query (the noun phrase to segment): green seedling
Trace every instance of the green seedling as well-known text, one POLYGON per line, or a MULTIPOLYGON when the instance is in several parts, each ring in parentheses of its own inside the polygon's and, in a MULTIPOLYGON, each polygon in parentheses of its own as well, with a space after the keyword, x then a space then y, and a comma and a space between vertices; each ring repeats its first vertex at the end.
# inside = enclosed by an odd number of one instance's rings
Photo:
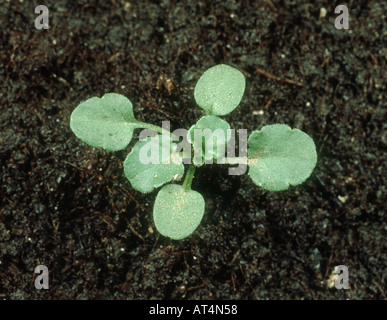
POLYGON ((182 134, 172 133, 163 127, 139 121, 134 116, 132 103, 122 95, 114 93, 105 94, 102 98, 94 97, 83 102, 72 112, 70 126, 76 136, 91 146, 113 151, 121 150, 127 147, 131 140, 135 129, 146 129, 141 132, 139 141, 135 143, 124 162, 124 173, 133 188, 145 194, 163 186, 157 195, 153 210, 153 220, 158 231, 163 235, 175 240, 180 240, 192 234, 200 223, 205 211, 205 201, 200 193, 191 189, 195 168, 208 163, 243 163, 249 167, 249 175, 255 184, 269 191, 281 191, 300 184, 310 176, 317 162, 316 148, 312 138, 303 132, 283 124, 266 125, 260 130, 253 131, 246 142, 248 146, 246 157, 232 158, 225 158, 224 154, 232 142, 230 125, 218 116, 229 115, 239 104, 245 91, 245 79, 242 73, 233 67, 221 64, 208 69, 199 79, 194 90, 194 99, 206 114, 187 130, 182 134), (182 184, 165 184, 172 181, 179 181, 184 175, 184 163, 190 163, 182 184), (180 136, 184 140, 177 144, 180 136), (195 155, 191 159, 192 149, 195 155))

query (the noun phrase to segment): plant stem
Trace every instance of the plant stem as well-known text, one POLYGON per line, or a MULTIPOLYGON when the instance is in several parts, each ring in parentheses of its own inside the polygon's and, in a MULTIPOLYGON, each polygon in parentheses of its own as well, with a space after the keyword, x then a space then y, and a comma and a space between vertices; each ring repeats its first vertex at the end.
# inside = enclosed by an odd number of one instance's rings
POLYGON ((175 140, 178 140, 178 136, 177 138, 174 134, 167 130, 159 126, 144 122, 140 122, 139 120, 138 124, 138 128, 148 129, 153 130, 161 134, 163 134, 168 136, 171 138, 175 138, 175 140))
POLYGON ((191 190, 191 186, 193 178, 194 178, 194 173, 196 168, 192 163, 189 167, 184 180, 183 184, 183 188, 187 191, 191 190))
POLYGON ((153 130, 157 132, 162 134, 166 133, 166 134, 170 135, 170 132, 163 129, 163 128, 156 125, 151 124, 143 122, 138 122, 139 126, 138 127, 140 128, 153 130))

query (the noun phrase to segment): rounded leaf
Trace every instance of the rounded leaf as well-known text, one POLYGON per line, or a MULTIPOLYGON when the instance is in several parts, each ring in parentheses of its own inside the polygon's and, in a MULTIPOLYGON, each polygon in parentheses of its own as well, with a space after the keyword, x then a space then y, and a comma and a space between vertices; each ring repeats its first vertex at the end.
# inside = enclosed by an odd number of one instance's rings
POLYGON ((200 223, 204 214, 205 202, 201 194, 192 190, 185 190, 182 186, 174 184, 170 184, 163 187, 159 192, 156 198, 154 206, 153 215, 154 222, 157 229, 161 234, 174 240, 179 240, 191 235, 200 223))
POLYGON ((138 122, 134 117, 132 104, 129 99, 122 95, 114 93, 107 93, 102 98, 94 97, 83 102, 72 112, 70 120, 70 127, 77 137, 86 143, 94 147, 100 147, 111 151, 115 151, 123 149, 128 145, 131 140, 134 128, 139 127, 138 122))
POLYGON ((209 115, 218 115, 220 116, 230 114, 239 104, 245 91, 245 79, 243 74, 238 70, 225 64, 221 64, 210 68, 204 72, 202 76, 199 79, 194 90, 194 96, 197 104, 209 115))
POLYGON ((154 137, 149 137, 142 141, 138 141, 126 158, 124 162, 124 174, 131 183, 132 187, 141 192, 146 193, 153 191, 156 188, 172 180, 176 180, 184 174, 184 166, 181 158, 175 150, 177 145, 171 141, 170 137, 166 135, 157 135, 154 137))
POLYGON ((254 131, 250 136, 248 140, 249 147, 248 152, 249 175, 255 183, 265 189, 272 191, 279 191, 288 189, 289 185, 298 185, 305 181, 311 174, 317 162, 317 155, 315 145, 311 137, 300 130, 291 128, 284 124, 266 125, 259 131, 254 131))

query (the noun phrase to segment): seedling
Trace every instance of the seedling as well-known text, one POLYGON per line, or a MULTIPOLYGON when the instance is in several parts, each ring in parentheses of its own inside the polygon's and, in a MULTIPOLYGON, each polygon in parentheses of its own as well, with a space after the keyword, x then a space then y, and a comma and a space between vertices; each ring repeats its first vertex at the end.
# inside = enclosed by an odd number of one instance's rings
POLYGON ((231 132, 230 125, 218 116, 229 115, 239 104, 245 91, 245 78, 241 72, 229 66, 221 64, 208 69, 200 78, 195 86, 194 97, 198 105, 204 110, 206 115, 188 130, 176 130, 172 133, 165 128, 139 121, 134 116, 132 103, 122 95, 114 93, 105 94, 102 98, 94 97, 83 102, 72 112, 70 126, 76 136, 91 146, 113 151, 121 150, 127 147, 131 140, 135 129, 146 129, 141 132, 140 137, 124 161, 124 172, 132 187, 146 194, 163 185, 156 198, 153 210, 153 217, 156 228, 162 235, 178 241, 192 234, 201 222, 205 209, 205 202, 201 194, 191 189, 195 168, 207 163, 243 163, 249 166, 249 175, 255 184, 269 191, 281 191, 300 184, 310 176, 317 162, 317 156, 314 142, 306 133, 283 124, 266 125, 262 129, 252 132, 248 139, 247 156, 236 158, 224 158, 224 151, 230 148, 231 132), (190 163, 183 184, 165 184, 172 181, 178 181, 184 176, 184 163, 190 163), (183 141, 177 145, 178 136, 183 137, 183 141), (212 145, 216 136, 216 148, 212 145), (195 151, 191 162, 191 150, 195 151))

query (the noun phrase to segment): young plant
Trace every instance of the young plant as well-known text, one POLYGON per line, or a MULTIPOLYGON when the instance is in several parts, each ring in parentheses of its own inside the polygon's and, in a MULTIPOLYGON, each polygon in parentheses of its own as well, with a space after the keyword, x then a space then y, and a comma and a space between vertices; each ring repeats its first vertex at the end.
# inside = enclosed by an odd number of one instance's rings
POLYGON ((113 151, 121 150, 127 147, 131 140, 135 129, 144 129, 135 145, 124 161, 124 174, 136 190, 145 193, 151 192, 156 188, 163 186, 157 195, 153 210, 153 217, 156 228, 162 235, 178 241, 192 234, 201 222, 205 209, 205 202, 201 194, 191 189, 195 168, 208 163, 243 163, 249 165, 249 174, 255 184, 269 191, 281 191, 300 184, 310 176, 317 162, 317 156, 314 142, 306 133, 283 124, 266 125, 262 129, 252 132, 248 139, 247 156, 238 158, 225 158, 224 154, 232 142, 230 125, 218 116, 229 115, 239 104, 245 91, 245 79, 241 71, 221 63, 204 72, 195 86, 194 97, 198 105, 204 110, 206 115, 200 119, 188 131, 184 129, 176 130, 172 133, 166 128, 139 121, 134 117, 132 103, 124 96, 114 93, 105 94, 102 98, 94 97, 78 105, 71 115, 70 126, 76 136, 91 146, 113 151), (171 181, 179 181, 184 175, 184 163, 190 163, 183 184, 173 184, 163 185, 171 181), (180 135, 184 140, 177 144, 180 135), (216 137, 216 148, 212 145, 216 137), (191 150, 195 152, 192 160, 191 150))

